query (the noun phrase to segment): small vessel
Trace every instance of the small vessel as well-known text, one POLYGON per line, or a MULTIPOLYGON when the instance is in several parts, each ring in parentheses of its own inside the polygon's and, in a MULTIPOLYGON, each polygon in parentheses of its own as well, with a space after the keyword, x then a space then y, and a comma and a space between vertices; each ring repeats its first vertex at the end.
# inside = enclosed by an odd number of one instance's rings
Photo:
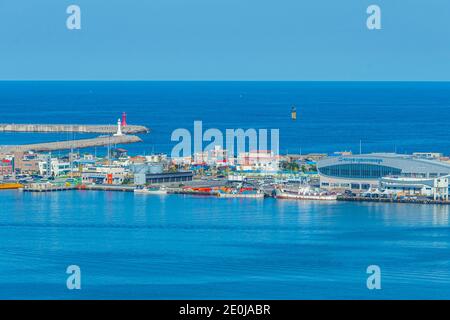
POLYGON ((275 198, 280 199, 286 199, 307 200, 321 200, 332 201, 337 199, 337 195, 321 190, 314 190, 309 187, 301 187, 296 191, 279 189, 275 189, 275 198))
POLYGON ((215 188, 209 187, 199 187, 185 186, 178 192, 176 193, 185 194, 195 195, 208 196, 214 195, 217 193, 216 192, 215 188))
POLYGON ((134 193, 139 194, 144 194, 163 195, 167 194, 167 191, 165 187, 141 187, 143 188, 138 188, 134 189, 134 193))
POLYGON ((260 190, 253 188, 227 188, 223 187, 218 189, 217 196, 223 198, 264 198, 264 193, 260 190))
POLYGON ((23 185, 19 183, 11 182, 13 183, 0 183, 0 190, 9 189, 18 189, 23 188, 23 185))

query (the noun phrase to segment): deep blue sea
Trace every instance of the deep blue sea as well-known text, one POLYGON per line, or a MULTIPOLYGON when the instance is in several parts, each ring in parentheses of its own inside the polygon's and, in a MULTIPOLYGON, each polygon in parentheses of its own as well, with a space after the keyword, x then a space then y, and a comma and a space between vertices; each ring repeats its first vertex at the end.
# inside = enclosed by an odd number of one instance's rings
MULTIPOLYGON (((194 120, 202 120, 204 128, 233 129, 263 128, 280 130, 280 152, 287 153, 331 152, 346 150, 358 151, 361 140, 363 152, 388 152, 409 153, 417 151, 434 151, 450 154, 450 132, 447 128, 450 122, 450 83, 365 82, 142 82, 0 82, 0 106, 2 123, 52 123, 115 124, 123 111, 128 113, 128 123, 145 125, 152 129, 151 134, 141 136, 145 143, 125 146, 132 153, 170 152, 176 143, 170 140, 172 131, 178 128, 185 128, 192 131, 194 120), (298 120, 292 121, 290 115, 292 104, 297 106, 298 120)), ((5 134, 0 134, 0 144, 29 143, 72 139, 72 134, 5 134)), ((82 138, 88 135, 75 135, 75 138, 82 138)))
MULTIPOLYGON (((428 205, 285 201, 276 200, 224 199, 172 195, 164 196, 141 196, 130 193, 79 191, 44 194, 30 194, 17 191, 0 191, 0 298, 80 298, 197 299, 387 299, 450 298, 450 237, 449 206, 428 205), (81 269, 82 290, 67 290, 67 265, 78 265, 81 269), (370 264, 381 267, 381 290, 368 290, 366 269, 370 264)), ((123 111, 127 111, 129 123, 142 124, 152 128, 152 133, 143 136, 144 143, 126 146, 130 153, 171 152, 170 133, 177 128, 191 129, 194 120, 202 120, 205 128, 280 128, 280 147, 283 152, 331 152, 339 150, 359 151, 359 140, 363 141, 363 151, 435 151, 450 154, 450 83, 321 83, 261 82, 0 82, 0 98, 1 122, 28 123, 114 123, 123 111), (290 120, 291 104, 297 105, 298 121, 290 120)), ((0 144, 14 144, 72 138, 65 134, 0 134, 0 144)))

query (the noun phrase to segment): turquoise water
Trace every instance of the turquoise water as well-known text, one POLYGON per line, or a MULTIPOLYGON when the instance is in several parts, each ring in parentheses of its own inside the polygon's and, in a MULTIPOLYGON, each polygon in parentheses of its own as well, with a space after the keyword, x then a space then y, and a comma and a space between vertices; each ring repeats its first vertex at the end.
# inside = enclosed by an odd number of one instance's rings
MULTIPOLYGON (((147 197, 124 193, 81 191, 46 194, 24 194, 14 191, 0 191, 0 298, 177 298, 181 299, 232 298, 246 299, 353 298, 450 298, 450 240, 449 207, 426 205, 356 203, 326 203, 241 199, 221 199, 183 196, 147 197), (82 273, 82 288, 79 292, 66 290, 66 267, 73 264, 80 265, 82 273), (366 287, 368 265, 380 265, 382 273, 382 291, 369 291, 366 287)), ((401 83, 194 82, 0 82, 0 106, 3 123, 114 123, 124 110, 128 113, 129 123, 145 125, 153 129, 151 133, 142 136, 144 143, 125 146, 132 153, 170 152, 175 143, 170 141, 170 133, 177 128, 192 129, 193 120, 202 120, 205 128, 280 128, 280 148, 282 152, 333 152, 339 150, 359 151, 359 141, 363 140, 363 152, 382 151, 412 152, 417 151, 432 151, 450 154, 450 83, 401 83), (298 120, 294 122, 289 117, 292 103, 297 104, 298 120)), ((72 139, 68 134, 22 134, 0 133, 0 145, 72 139)))
POLYGON ((15 191, 0 192, 0 200, 3 204, 0 221, 0 298, 117 298, 202 299, 213 298, 264 299, 361 298, 365 299, 388 298, 450 298, 450 244, 449 207, 402 204, 346 203, 323 203, 281 200, 223 199, 174 195, 160 196, 140 196, 130 193, 83 191, 74 191, 46 194, 32 194, 15 191), (366 267, 373 264, 380 265, 382 273, 382 290, 372 292, 366 288, 366 267), (79 265, 82 273, 82 290, 67 291, 65 268, 73 264, 79 265))

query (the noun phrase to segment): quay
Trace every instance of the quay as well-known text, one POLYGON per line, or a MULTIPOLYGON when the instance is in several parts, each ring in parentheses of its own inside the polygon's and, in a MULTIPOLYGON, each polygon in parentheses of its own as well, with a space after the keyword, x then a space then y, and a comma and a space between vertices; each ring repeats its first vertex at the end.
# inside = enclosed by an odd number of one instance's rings
POLYGON ((125 135, 121 136, 115 136, 99 137, 88 139, 82 139, 65 141, 42 143, 22 145, 6 146, 0 146, 0 152, 25 152, 29 151, 40 152, 38 151, 45 152, 59 150, 65 150, 86 148, 91 147, 104 146, 118 144, 126 144, 133 143, 142 142, 142 139, 137 136, 131 135, 125 135))
POLYGON ((59 186, 48 184, 31 184, 29 185, 25 185, 22 190, 25 192, 48 192, 65 191, 74 190, 77 188, 74 186, 59 186))
MULTIPOLYGON (((70 124, 0 124, 0 132, 27 132, 50 133, 64 132, 87 133, 114 134, 117 130, 117 125, 92 125, 70 124)), ((147 127, 139 125, 127 125, 122 127, 122 133, 126 134, 130 134, 147 133, 150 131, 147 127)))
POLYGON ((104 191, 114 191, 129 192, 133 192, 136 187, 135 186, 125 185, 82 185, 77 187, 80 190, 104 191))
POLYGON ((367 202, 390 203, 397 203, 420 204, 435 204, 450 205, 450 201, 444 200, 421 199, 405 199, 383 198, 372 198, 368 197, 350 196, 338 196, 337 199, 339 201, 346 201, 363 202, 367 202))

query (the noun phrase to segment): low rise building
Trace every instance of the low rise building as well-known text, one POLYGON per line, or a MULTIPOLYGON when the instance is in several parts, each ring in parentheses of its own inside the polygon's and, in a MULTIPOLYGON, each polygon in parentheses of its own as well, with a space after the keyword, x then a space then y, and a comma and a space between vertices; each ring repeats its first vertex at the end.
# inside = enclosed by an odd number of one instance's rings
POLYGON ((117 185, 123 183, 129 172, 124 167, 116 166, 92 166, 94 167, 83 168, 82 177, 82 183, 108 184, 112 184, 117 185))
POLYGON ((0 176, 11 175, 13 172, 13 161, 8 159, 3 159, 1 160, 0 161, 0 176))
POLYGON ((25 153, 19 152, 21 153, 14 153, 14 170, 19 173, 22 174, 30 174, 28 175, 40 173, 39 172, 39 162, 43 161, 42 155, 30 152, 29 153, 25 153))
POLYGON ((398 196, 423 196, 431 198, 435 200, 449 200, 449 176, 442 177, 430 179, 395 177, 385 177, 380 179, 380 189, 390 194, 394 194, 398 196))
POLYGON ((175 172, 153 173, 138 173, 134 175, 134 183, 137 185, 150 184, 173 183, 180 182, 178 183, 192 181, 193 177, 193 173, 190 171, 181 171, 179 172, 175 172))
POLYGON ((53 176, 55 177, 69 174, 71 171, 71 164, 70 162, 62 161, 61 159, 55 158, 50 158, 50 159, 42 161, 42 160, 38 162, 39 170, 39 174, 43 176, 53 176))

